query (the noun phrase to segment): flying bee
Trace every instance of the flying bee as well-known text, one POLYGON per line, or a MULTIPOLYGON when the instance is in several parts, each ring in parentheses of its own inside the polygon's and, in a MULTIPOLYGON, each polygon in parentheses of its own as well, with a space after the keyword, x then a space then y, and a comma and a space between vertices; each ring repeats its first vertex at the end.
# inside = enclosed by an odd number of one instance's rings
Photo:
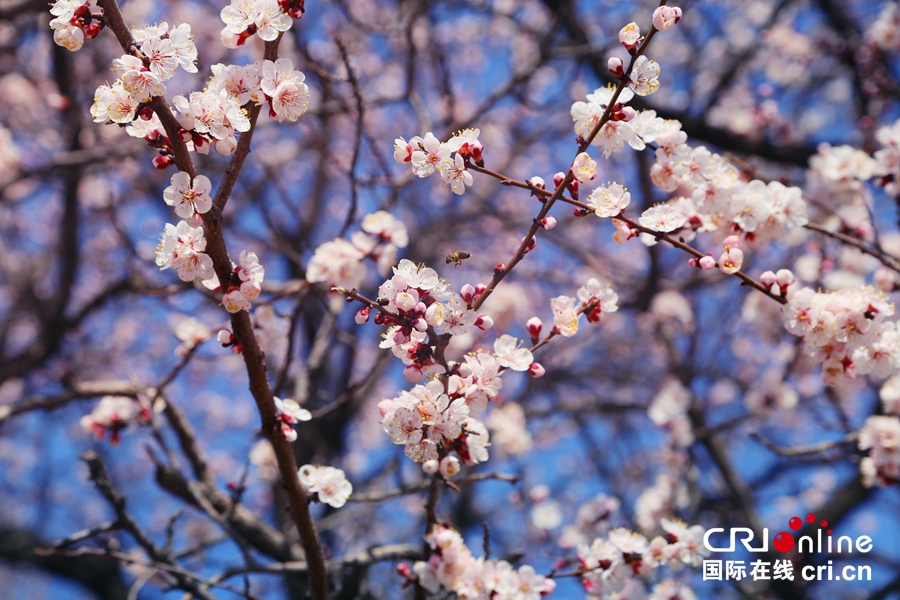
POLYGON ((471 253, 464 251, 456 251, 445 256, 446 264, 455 263, 457 267, 462 264, 462 261, 471 257, 471 253))

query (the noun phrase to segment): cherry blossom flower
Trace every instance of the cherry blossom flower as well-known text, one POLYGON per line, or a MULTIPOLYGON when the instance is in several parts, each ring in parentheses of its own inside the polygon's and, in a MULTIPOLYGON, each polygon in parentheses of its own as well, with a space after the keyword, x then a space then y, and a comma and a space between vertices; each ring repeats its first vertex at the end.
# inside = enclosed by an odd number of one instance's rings
POLYGON ((576 306, 575 299, 567 296, 561 296, 551 299, 551 307, 554 317, 554 326, 561 336, 568 337, 572 337, 577 333, 579 316, 576 310, 576 306))
POLYGON ((583 183, 593 179, 596 175, 596 168, 597 164, 587 153, 583 152, 577 155, 571 167, 572 173, 576 180, 583 183))
POLYGON ((452 161, 449 160, 442 164, 439 169, 440 174, 446 185, 449 185, 451 190, 454 194, 461 195, 465 193, 466 186, 472 186, 474 181, 470 172, 466 169, 464 161, 461 155, 457 153, 452 161))
POLYGON ((741 268, 743 260, 743 251, 738 248, 730 247, 717 260, 721 272, 725 274, 733 274, 739 271, 741 268))
POLYGON ((113 61, 113 70, 121 80, 125 90, 135 98, 140 100, 144 100, 152 96, 160 96, 165 94, 166 87, 155 73, 145 69, 142 60, 130 55, 123 55, 122 57, 113 61))
POLYGON ((307 265, 307 280, 313 283, 324 282, 331 286, 340 286, 349 289, 359 287, 365 279, 366 273, 366 266, 362 261, 363 255, 355 246, 344 240, 339 238, 332 241, 324 243, 317 248, 315 254, 307 265))
POLYGON ((449 160, 452 149, 448 145, 441 142, 429 131, 419 143, 419 148, 414 150, 411 157, 411 164, 416 175, 421 178, 427 177, 439 169, 445 162, 449 160))
POLYGON ((183 23, 174 28, 169 34, 169 40, 174 48, 174 56, 176 61, 181 68, 187 72, 192 73, 197 73, 196 63, 198 55, 196 46, 191 31, 191 25, 183 23))
POLYGON ((639 26, 636 23, 632 22, 622 28, 619 33, 618 37, 621 44, 630 50, 637 46, 641 39, 641 35, 639 26))
POLYGON ((304 82, 305 76, 302 72, 293 70, 293 62, 286 58, 280 58, 275 61, 264 60, 262 64, 260 86, 262 90, 271 100, 271 116, 280 122, 285 119, 296 121, 307 109, 309 102, 310 95, 308 87, 304 82))
POLYGON ((311 420, 312 416, 310 412, 302 407, 295 401, 291 399, 281 399, 275 396, 273 399, 276 409, 276 415, 281 423, 281 429, 286 439, 290 442, 296 441, 297 434, 293 427, 293 425, 299 422, 311 420))
POLYGON ((506 334, 494 341, 494 353, 497 357, 497 361, 502 367, 509 368, 516 371, 527 371, 532 362, 534 361, 532 353, 528 348, 519 348, 519 340, 512 336, 506 334))
POLYGON ((212 200, 210 195, 211 183, 205 175, 198 175, 192 182, 188 173, 178 172, 171 177, 171 185, 164 190, 164 199, 167 205, 175 207, 175 213, 180 217, 186 219, 197 213, 204 214, 212 208, 212 200))
POLYGON ((177 226, 167 223, 156 251, 156 263, 162 270, 170 268, 176 269, 179 277, 184 281, 190 282, 199 279, 208 279, 214 275, 212 259, 204 253, 206 242, 202 228, 191 227, 186 221, 180 221, 177 226))
POLYGON ((617 302, 618 296, 609 284, 604 283, 595 278, 590 278, 585 286, 579 289, 577 293, 578 299, 583 307, 591 306, 591 308, 585 311, 588 321, 593 323, 600 322, 603 313, 612 313, 618 310, 617 302))
POLYGON ((678 229, 683 226, 686 221, 686 217, 672 206, 668 204, 658 204, 644 211, 638 222, 643 226, 654 231, 661 232, 670 232, 678 229))
POLYGON ((141 45, 141 51, 146 57, 148 61, 150 71, 157 75, 161 81, 165 81, 169 79, 174 75, 179 63, 176 54, 176 47, 169 39, 151 38, 144 41, 141 45))
POLYGON ((352 494, 352 486, 341 469, 328 466, 314 466, 308 464, 300 467, 298 474, 301 486, 308 494, 316 494, 319 501, 336 508, 342 507, 352 494))
POLYGON ((90 414, 81 418, 80 425, 85 431, 93 432, 99 440, 105 435, 106 431, 111 431, 111 441, 114 445, 119 442, 120 432, 130 424, 149 421, 150 416, 149 408, 142 407, 138 401, 132 398, 123 396, 104 396, 90 414))
POLYGON ((379 211, 366 215, 362 221, 361 226, 364 231, 376 236, 380 239, 401 248, 405 248, 409 242, 409 238, 406 226, 403 222, 385 211, 379 211))
POLYGON ((625 187, 617 183, 613 183, 606 186, 600 186, 593 191, 586 200, 586 203, 595 208, 595 214, 600 217, 612 217, 618 215, 630 204, 631 196, 625 187))
POLYGON ((82 48, 84 41, 84 32, 80 27, 70 24, 68 19, 57 18, 50 21, 50 26, 54 33, 53 39, 56 44, 65 48, 70 51, 77 51, 82 48))
POLYGON ((630 86, 637 95, 644 96, 651 94, 659 89, 658 75, 660 71, 658 63, 642 55, 635 62, 630 75, 630 86))

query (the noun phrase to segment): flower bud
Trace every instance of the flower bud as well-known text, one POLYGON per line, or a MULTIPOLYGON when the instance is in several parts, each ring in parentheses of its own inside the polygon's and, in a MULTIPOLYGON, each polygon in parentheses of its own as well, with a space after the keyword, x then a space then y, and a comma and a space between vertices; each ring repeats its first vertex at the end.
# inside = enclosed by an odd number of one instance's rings
POLYGON ((621 29, 619 33, 619 42, 630 51, 636 48, 640 41, 641 36, 639 27, 636 23, 632 22, 621 29))
POLYGON ((506 271, 506 265, 503 263, 497 263, 494 268, 494 273, 497 274, 501 273, 505 271, 506 271))
POLYGON ((534 316, 526 322, 526 327, 530 335, 532 342, 536 343, 540 335, 543 326, 542 321, 538 317, 534 316))
POLYGON ((613 114, 614 120, 626 122, 630 121, 635 118, 636 114, 635 110, 629 106, 624 106, 613 114))
POLYGON ((464 302, 471 304, 474 299, 476 292, 475 288, 468 283, 463 285, 460 291, 460 295, 464 302))
POLYGON ((544 229, 549 231, 555 228, 557 224, 556 218, 549 214, 548 216, 541 220, 541 224, 544 229))
POLYGON ((698 267, 698 259, 694 258, 692 258, 688 260, 688 265, 689 267, 694 268, 698 267))
POLYGON ((777 281, 775 273, 770 270, 761 274, 760 281, 765 288, 770 291, 777 281))
POLYGON ((775 274, 776 280, 778 284, 781 288, 787 288, 795 282, 795 279, 791 271, 787 269, 781 269, 775 274))
POLYGON ((154 113, 153 109, 149 106, 145 106, 139 111, 138 115, 140 119, 147 121, 153 117, 154 113))
POLYGON ((99 34, 103 27, 103 21, 94 21, 84 29, 84 37, 87 39, 95 39, 99 34))
POLYGON ((475 326, 484 331, 488 330, 492 327, 494 323, 492 317, 485 315, 477 317, 474 323, 475 326))
MULTIPOLYGON (((524 253, 526 254, 528 253, 536 247, 537 242, 535 237, 532 237, 525 248, 524 253)), ((523 238, 522 242, 525 242, 526 238, 523 238)))
POLYGON ((487 287, 484 283, 480 283, 476 286, 475 291, 475 298, 479 297, 486 291, 487 287))
POLYGON ((400 310, 404 312, 410 311, 412 309, 417 305, 418 301, 417 297, 407 292, 398 293, 394 301, 395 306, 400 310))
POLYGON ((422 318, 419 318, 414 321, 412 325, 415 330, 420 332, 424 332, 428 329, 428 324, 426 320, 422 318))
POLYGON ((725 238, 723 242, 723 247, 727 250, 733 248, 740 250, 743 248, 742 242, 739 236, 735 235, 732 235, 725 238))
POLYGON ((157 156, 152 161, 156 169, 163 170, 172 165, 174 161, 171 156, 157 156))
POLYGON ((460 472, 460 464, 459 459, 454 456, 446 456, 440 463, 440 469, 441 475, 448 479, 460 472))
POLYGON ((561 172, 559 172, 554 175, 553 180, 554 186, 558 187, 565 179, 565 173, 561 172))
POLYGON ((360 325, 367 323, 369 319, 371 311, 369 307, 363 307, 356 312, 354 316, 355 322, 360 325))
POLYGON ((422 468, 425 473, 431 475, 435 473, 439 470, 439 464, 437 460, 433 459, 426 461, 422 464, 422 468))
POLYGON ((660 31, 668 30, 681 20, 682 10, 678 7, 660 6, 653 12, 652 23, 655 28, 660 31))
POLYGON ((217 341, 225 347, 229 346, 234 343, 235 338, 233 334, 229 329, 223 329, 218 332, 217 337, 217 341))
POLYGON ((711 255, 707 254, 707 255, 701 258, 698 262, 699 266, 704 270, 710 270, 714 268, 716 264, 715 261, 711 255))
POLYGON ((541 364, 537 362, 533 362, 528 368, 528 372, 532 377, 537 378, 543 377, 545 374, 545 369, 541 364))
POLYGON ((536 188, 541 189, 545 189, 545 183, 544 179, 538 176, 534 176, 528 181, 536 188))
POLYGON ((442 305, 436 302, 427 308, 424 315, 426 322, 431 326, 440 326, 443 322, 443 309, 442 305))
MULTIPOLYGON (((397 573, 401 576, 405 578, 411 578, 411 569, 408 564, 404 563, 397 564, 397 573)), ((437 462, 435 461, 428 461, 431 462, 437 462)), ((423 467, 424 470, 424 464, 423 467)))
POLYGON ((624 66, 623 62, 620 58, 616 57, 611 57, 608 61, 608 70, 616 77, 621 79, 624 75, 624 66))
POLYGON ((186 219, 186 222, 192 227, 196 228, 202 226, 203 222, 202 216, 198 213, 195 213, 186 219))

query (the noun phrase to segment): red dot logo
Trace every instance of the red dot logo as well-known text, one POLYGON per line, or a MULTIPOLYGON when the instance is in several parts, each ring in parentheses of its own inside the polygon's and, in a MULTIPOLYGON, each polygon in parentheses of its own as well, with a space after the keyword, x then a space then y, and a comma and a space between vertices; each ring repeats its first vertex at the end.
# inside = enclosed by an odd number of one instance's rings
POLYGON ((828 524, 827 520, 822 520, 820 524, 823 528, 828 526, 828 524))
POLYGON ((811 523, 815 522, 816 518, 814 514, 809 512, 806 516, 806 521, 807 523, 811 523))
POLYGON ((802 522, 800 518, 795 516, 789 520, 789 528, 795 531, 798 530, 802 527, 802 522))
POLYGON ((774 537, 773 545, 776 550, 783 553, 787 553, 793 549, 795 541, 792 535, 787 532, 779 532, 774 537))

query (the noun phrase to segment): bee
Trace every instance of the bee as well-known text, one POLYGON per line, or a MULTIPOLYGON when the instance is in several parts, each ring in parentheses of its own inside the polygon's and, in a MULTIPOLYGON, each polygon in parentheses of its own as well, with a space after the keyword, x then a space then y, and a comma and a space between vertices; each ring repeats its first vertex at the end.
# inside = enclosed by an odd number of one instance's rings
POLYGON ((471 257, 471 253, 464 251, 456 251, 445 256, 446 264, 455 263, 457 267, 462 264, 462 261, 471 257))

